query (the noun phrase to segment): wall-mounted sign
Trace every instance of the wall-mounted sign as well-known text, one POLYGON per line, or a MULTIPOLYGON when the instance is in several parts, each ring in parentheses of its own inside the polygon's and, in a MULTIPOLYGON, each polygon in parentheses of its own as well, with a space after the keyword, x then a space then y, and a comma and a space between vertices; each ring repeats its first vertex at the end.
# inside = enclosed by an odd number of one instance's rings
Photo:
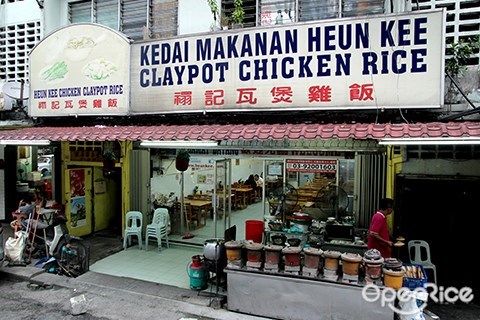
POLYGON ((247 29, 237 29, 188 37, 132 43, 131 82, 131 112, 136 113, 162 113, 212 111, 244 111, 309 109, 324 110, 352 110, 390 108, 434 108, 443 106, 443 82, 444 36, 439 30, 444 30, 444 12, 440 10, 421 11, 398 14, 367 16, 247 29))
POLYGON ((286 159, 286 168, 287 172, 291 172, 314 173, 336 173, 337 169, 337 160, 318 160, 296 159, 286 159))
POLYGON ((126 37, 111 29, 104 26, 92 24, 73 24, 59 30, 46 37, 31 51, 29 60, 30 70, 30 116, 99 115, 123 115, 128 112, 129 94, 129 78, 130 48, 129 41, 126 37))

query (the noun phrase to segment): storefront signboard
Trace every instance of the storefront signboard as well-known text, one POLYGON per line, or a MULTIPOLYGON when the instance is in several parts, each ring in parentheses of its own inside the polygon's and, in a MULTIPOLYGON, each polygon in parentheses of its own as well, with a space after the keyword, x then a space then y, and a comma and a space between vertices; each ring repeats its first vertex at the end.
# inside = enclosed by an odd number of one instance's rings
POLYGON ((314 173, 336 173, 337 169, 337 160, 324 160, 292 159, 286 159, 286 168, 287 172, 291 172, 314 173))
POLYGON ((105 115, 126 115, 129 108, 129 86, 130 42, 125 36, 107 27, 94 24, 72 24, 47 36, 31 51, 29 59, 30 73, 30 98, 29 111, 32 116, 105 115))
POLYGON ((131 80, 131 113, 174 113, 218 111, 311 110, 351 110, 401 108, 437 108, 443 106, 444 24, 444 10, 425 11, 397 14, 377 15, 245 29, 235 29, 186 37, 132 43, 131 80))

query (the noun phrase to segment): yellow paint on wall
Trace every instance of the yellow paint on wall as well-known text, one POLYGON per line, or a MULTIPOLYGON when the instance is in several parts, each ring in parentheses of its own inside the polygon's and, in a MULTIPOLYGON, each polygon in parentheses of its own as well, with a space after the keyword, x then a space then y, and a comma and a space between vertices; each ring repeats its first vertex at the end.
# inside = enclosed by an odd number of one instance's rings
MULTIPOLYGON (((397 146, 387 146, 387 159, 386 192, 386 197, 394 199, 395 187, 395 179, 397 175, 401 173, 402 169, 402 149, 397 146)), ((387 222, 389 229, 391 235, 393 231, 393 224, 395 211, 387 217, 387 222)))
MULTIPOLYGON (((130 208, 130 153, 133 148, 133 142, 129 141, 119 141, 121 149, 121 156, 120 160, 122 189, 120 194, 115 193, 114 179, 105 179, 107 183, 107 191, 103 194, 96 194, 92 190, 93 198, 92 208, 94 217, 94 224, 93 231, 100 231, 112 225, 112 219, 122 219, 122 230, 124 229, 125 223, 125 214, 130 208), (115 216, 115 204, 119 200, 115 197, 121 197, 121 216, 115 216)), ((69 192, 69 186, 66 182, 66 171, 69 167, 74 166, 89 167, 93 172, 92 184, 97 179, 103 179, 103 162, 70 161, 69 141, 61 141, 61 176, 63 182, 61 188, 62 193, 61 203, 67 206, 67 198, 66 196, 69 192)), ((69 231, 72 235, 81 236, 91 233, 90 231, 85 233, 83 229, 81 233, 69 227, 69 231)))

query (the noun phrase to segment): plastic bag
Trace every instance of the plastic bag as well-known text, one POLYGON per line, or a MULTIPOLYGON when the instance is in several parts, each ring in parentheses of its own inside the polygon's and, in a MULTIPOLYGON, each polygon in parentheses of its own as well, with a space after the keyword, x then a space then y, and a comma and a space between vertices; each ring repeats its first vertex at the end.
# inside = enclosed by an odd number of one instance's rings
POLYGON ((418 307, 417 300, 417 296, 415 292, 411 292, 408 299, 405 301, 399 301, 399 306, 401 310, 399 314, 399 319, 402 320, 425 320, 425 318, 423 314, 423 311, 418 307))
POLYGON ((22 262, 22 258, 25 242, 25 238, 26 236, 24 231, 18 231, 15 233, 16 237, 17 238, 10 237, 6 240, 4 249, 5 253, 5 256, 9 261, 14 262, 22 262))

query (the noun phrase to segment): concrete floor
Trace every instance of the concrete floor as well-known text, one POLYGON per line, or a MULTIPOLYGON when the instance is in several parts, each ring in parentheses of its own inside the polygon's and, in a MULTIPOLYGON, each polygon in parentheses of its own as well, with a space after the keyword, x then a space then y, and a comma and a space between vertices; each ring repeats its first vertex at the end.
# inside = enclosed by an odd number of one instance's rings
MULTIPOLYGON (((187 266, 193 255, 203 255, 203 241, 210 236, 211 231, 206 227, 191 231, 197 235, 190 240, 188 247, 174 242, 181 241, 181 235, 171 235, 172 244, 169 250, 164 246, 162 251, 158 251, 155 243, 151 243, 148 251, 142 250, 135 244, 124 250, 122 238, 107 232, 101 232, 84 238, 84 244, 90 248, 90 270, 95 272, 147 281, 155 283, 171 285, 181 288, 189 288, 189 277, 187 273, 187 266)), ((427 309, 433 312, 442 319, 463 319, 467 320, 480 319, 480 306, 476 304, 434 304, 430 302, 427 309)), ((238 221, 237 239, 244 239, 244 218, 257 218, 257 214, 262 205, 258 203, 250 207, 253 210, 244 210, 238 211, 243 221, 238 221)), ((2 223, 4 230, 4 241, 14 234, 11 228, 7 223, 2 223)))

